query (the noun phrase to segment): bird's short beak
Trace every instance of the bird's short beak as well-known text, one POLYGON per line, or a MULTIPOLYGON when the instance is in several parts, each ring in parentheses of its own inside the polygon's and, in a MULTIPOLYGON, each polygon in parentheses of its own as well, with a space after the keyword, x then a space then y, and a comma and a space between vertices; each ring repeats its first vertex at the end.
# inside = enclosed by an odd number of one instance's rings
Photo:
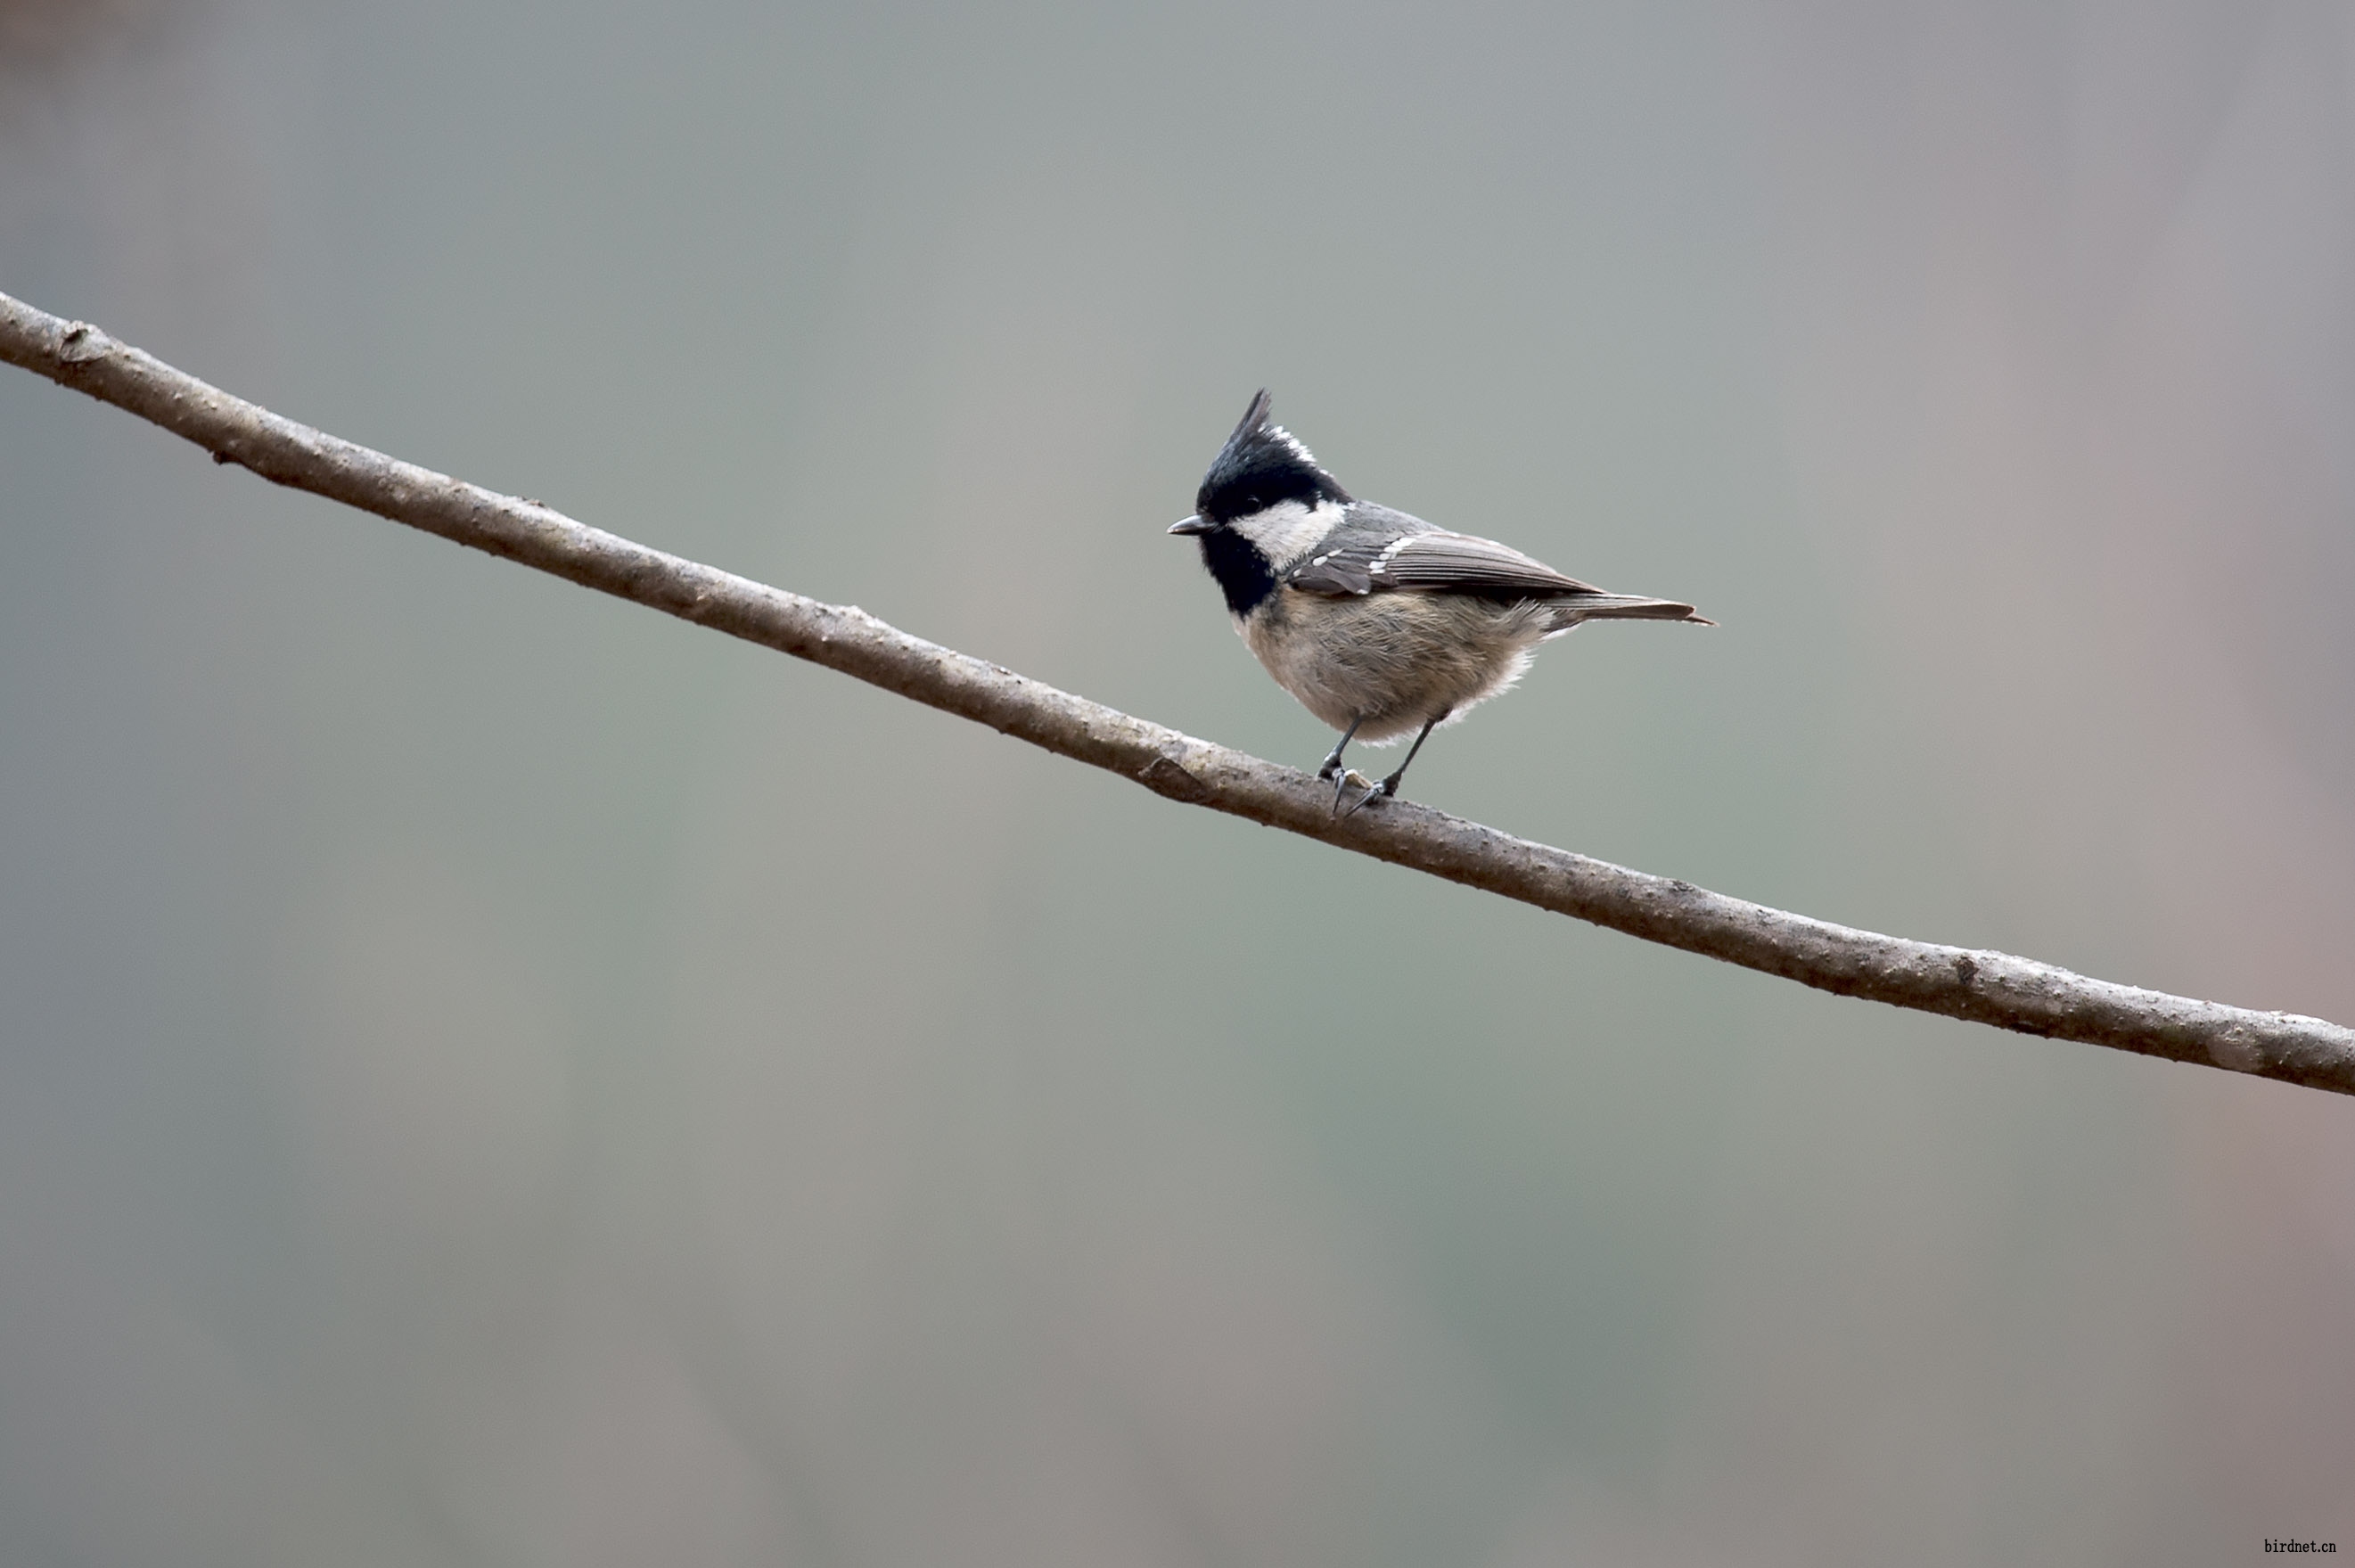
POLYGON ((1216 525, 1199 516, 1191 516, 1170 526, 1167 532, 1171 535, 1188 536, 1203 534, 1212 530, 1216 525))

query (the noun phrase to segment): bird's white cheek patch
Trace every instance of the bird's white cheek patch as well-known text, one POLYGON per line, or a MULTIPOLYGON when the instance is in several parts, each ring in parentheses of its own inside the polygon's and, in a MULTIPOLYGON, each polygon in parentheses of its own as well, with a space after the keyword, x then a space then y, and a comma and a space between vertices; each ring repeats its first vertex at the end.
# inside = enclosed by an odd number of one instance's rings
POLYGON ((1312 507, 1296 501, 1286 501, 1235 521, 1231 527, 1259 549, 1279 572, 1295 563, 1342 519, 1342 507, 1328 502, 1312 507))

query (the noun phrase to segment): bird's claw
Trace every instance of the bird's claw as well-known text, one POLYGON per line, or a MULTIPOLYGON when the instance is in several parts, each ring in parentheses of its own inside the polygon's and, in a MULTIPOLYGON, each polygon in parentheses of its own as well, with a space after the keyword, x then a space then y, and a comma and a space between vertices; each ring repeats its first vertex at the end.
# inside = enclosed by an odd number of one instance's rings
POLYGON ((1352 768, 1343 767, 1319 773, 1319 778, 1331 778, 1336 785, 1330 812, 1335 817, 1352 814, 1365 803, 1362 798, 1345 814, 1341 809, 1341 804, 1352 782, 1371 791, 1380 788, 1352 768))
POLYGON ((1395 795, 1399 780, 1396 773, 1378 783, 1365 780, 1352 770, 1350 776, 1358 777, 1359 782, 1366 785, 1365 792, 1344 812, 1338 812, 1341 787, 1337 787, 1336 808, 1338 815, 1344 817, 1352 816, 1376 800, 1395 795))

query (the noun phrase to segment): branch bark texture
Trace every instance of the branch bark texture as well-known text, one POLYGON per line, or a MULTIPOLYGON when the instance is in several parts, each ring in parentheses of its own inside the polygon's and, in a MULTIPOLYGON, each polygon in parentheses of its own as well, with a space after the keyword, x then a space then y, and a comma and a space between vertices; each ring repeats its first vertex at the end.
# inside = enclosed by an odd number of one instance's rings
POLYGON ((0 293, 0 357, 149 421, 270 481, 326 497, 858 678, 1124 777, 1177 802, 1209 807, 1652 941, 1833 992, 2008 1029, 2355 1093, 2355 1029, 2301 1015, 2258 1011, 2102 981, 2023 957, 1901 939, 1812 919, 1526 840, 1398 799, 1337 820, 1329 812, 1331 791, 1310 775, 1146 721, 899 631, 861 610, 808 599, 589 528, 536 502, 498 494, 316 431, 217 389, 86 324, 60 320, 0 293))

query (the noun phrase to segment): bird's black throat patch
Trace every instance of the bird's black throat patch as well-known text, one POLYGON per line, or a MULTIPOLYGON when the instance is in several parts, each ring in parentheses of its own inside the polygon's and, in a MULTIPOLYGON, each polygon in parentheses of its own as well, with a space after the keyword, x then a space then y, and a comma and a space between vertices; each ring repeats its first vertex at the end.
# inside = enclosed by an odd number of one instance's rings
POLYGON ((1274 592, 1278 581, 1271 563, 1255 544, 1223 524, 1199 537, 1204 565, 1220 588, 1231 614, 1244 617, 1274 592))

